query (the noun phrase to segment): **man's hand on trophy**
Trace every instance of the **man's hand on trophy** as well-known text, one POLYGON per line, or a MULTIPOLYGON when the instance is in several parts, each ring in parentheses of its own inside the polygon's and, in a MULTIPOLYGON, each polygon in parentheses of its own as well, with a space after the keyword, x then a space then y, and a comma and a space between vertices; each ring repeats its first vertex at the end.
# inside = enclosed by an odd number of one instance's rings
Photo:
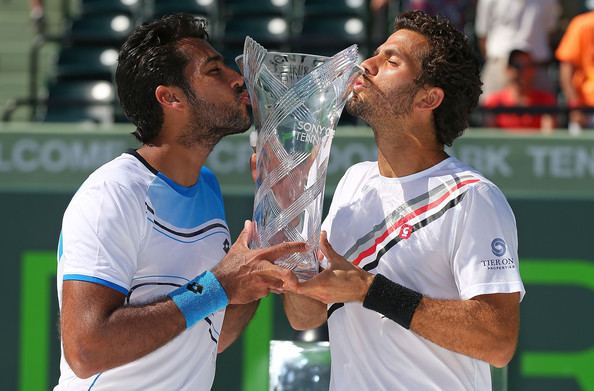
POLYGON ((307 244, 303 242, 288 242, 265 248, 253 250, 249 249, 248 244, 254 229, 252 221, 245 221, 244 228, 237 240, 223 259, 212 271, 219 281, 227 294, 229 304, 244 304, 258 299, 267 295, 270 291, 279 292, 296 289, 297 279, 293 272, 275 265, 271 263, 276 259, 293 253, 307 251, 307 244))
POLYGON ((256 158, 256 154, 257 153, 253 152, 250 158, 250 166, 252 178, 255 184, 257 177, 256 165, 257 161, 256 158))
POLYGON ((320 249, 328 261, 329 267, 311 279, 297 284, 295 289, 285 289, 298 294, 307 296, 327 304, 357 301, 363 301, 370 285, 373 280, 374 275, 352 264, 334 250, 328 241, 326 232, 323 230, 320 240, 320 249))

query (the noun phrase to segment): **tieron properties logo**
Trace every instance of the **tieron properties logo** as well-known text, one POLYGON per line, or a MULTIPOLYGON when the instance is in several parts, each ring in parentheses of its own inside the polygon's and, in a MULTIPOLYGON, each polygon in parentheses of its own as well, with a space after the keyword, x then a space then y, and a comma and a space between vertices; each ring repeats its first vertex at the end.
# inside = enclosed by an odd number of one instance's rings
POLYGON ((506 250, 506 244, 504 240, 500 238, 495 238, 491 243, 491 249, 494 255, 499 257, 505 254, 506 250))
POLYGON ((489 270, 515 269, 515 260, 511 257, 501 257, 506 253, 507 249, 506 243, 503 239, 499 238, 494 238, 491 243, 491 252, 498 258, 488 259, 484 259, 480 261, 483 267, 485 267, 489 270))

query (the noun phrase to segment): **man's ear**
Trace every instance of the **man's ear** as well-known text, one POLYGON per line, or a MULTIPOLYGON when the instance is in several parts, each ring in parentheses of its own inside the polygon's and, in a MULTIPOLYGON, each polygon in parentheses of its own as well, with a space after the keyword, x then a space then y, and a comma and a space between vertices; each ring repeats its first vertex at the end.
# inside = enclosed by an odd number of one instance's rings
POLYGON ((417 108, 425 110, 435 110, 443 101, 445 95, 443 89, 436 87, 426 87, 420 91, 421 93, 420 99, 417 102, 417 108))
POLYGON ((159 103, 165 108, 171 108, 169 109, 180 110, 183 106, 183 99, 180 98, 183 96, 181 89, 174 87, 159 85, 155 91, 155 97, 159 103))

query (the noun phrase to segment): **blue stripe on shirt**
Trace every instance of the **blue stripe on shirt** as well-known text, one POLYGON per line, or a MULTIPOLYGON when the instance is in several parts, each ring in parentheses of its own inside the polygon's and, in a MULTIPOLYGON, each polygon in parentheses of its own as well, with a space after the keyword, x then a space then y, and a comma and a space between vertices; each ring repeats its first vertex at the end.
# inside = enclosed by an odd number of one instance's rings
POLYGON ((63 236, 61 231, 60 233, 58 247, 58 262, 59 262, 63 254, 63 236))
POLYGON ((125 288, 112 282, 99 278, 95 277, 77 274, 66 274, 62 277, 64 281, 72 280, 79 281, 83 281, 95 283, 108 287, 117 291, 125 295, 128 295, 128 290, 125 288))

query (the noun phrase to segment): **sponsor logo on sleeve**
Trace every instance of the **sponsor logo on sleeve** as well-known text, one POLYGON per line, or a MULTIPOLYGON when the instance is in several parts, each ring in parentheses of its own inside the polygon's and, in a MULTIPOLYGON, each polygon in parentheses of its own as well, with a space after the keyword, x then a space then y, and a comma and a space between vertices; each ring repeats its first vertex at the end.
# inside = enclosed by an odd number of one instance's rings
POLYGON ((516 263, 513 257, 504 257, 507 250, 507 246, 504 240, 500 238, 495 238, 491 243, 491 250, 493 254, 497 258, 487 259, 483 259, 480 261, 483 267, 489 270, 495 270, 516 269, 516 263))
POLYGON ((499 257, 505 254, 506 250, 506 245, 504 240, 500 238, 495 238, 491 243, 491 249, 494 255, 498 257, 499 257))

